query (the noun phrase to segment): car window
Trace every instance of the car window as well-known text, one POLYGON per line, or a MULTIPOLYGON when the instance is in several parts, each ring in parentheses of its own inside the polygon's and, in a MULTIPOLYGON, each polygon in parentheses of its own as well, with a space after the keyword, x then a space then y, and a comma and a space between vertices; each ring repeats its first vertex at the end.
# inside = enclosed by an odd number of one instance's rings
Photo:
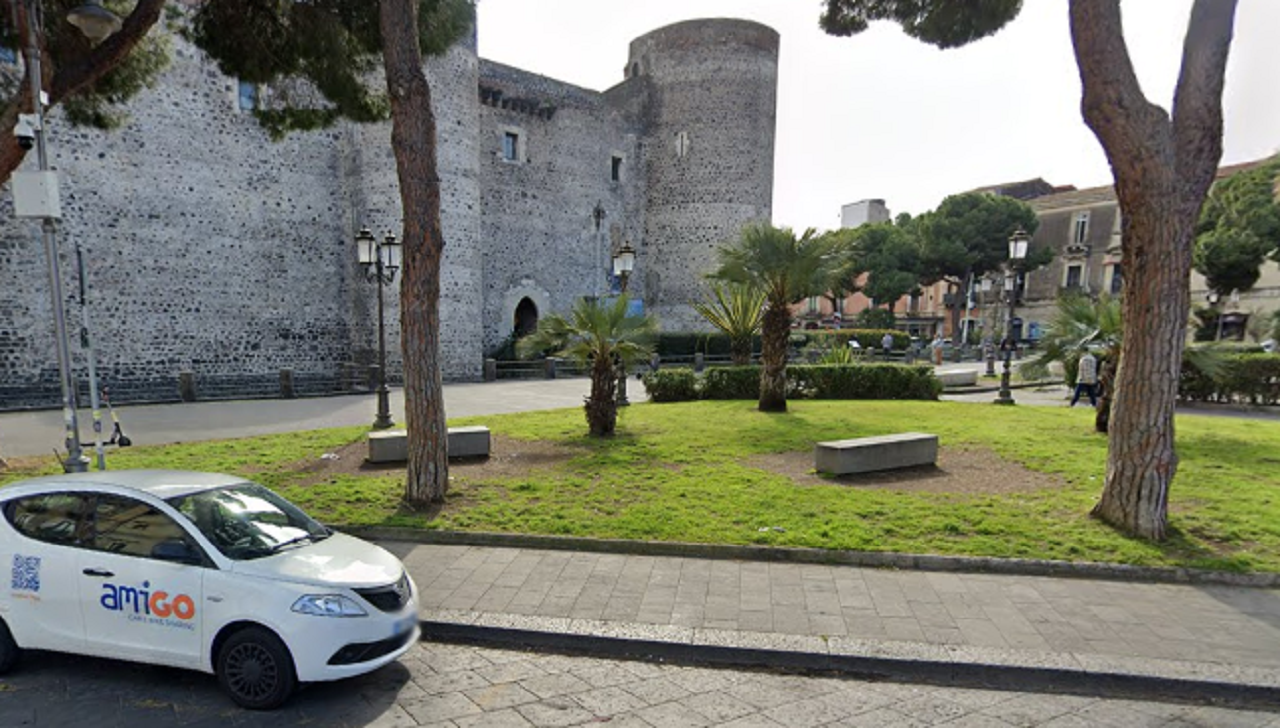
POLYGON ((28 537, 45 542, 66 545, 76 545, 81 543, 87 535, 88 523, 86 518, 87 502, 85 495, 71 492, 58 492, 15 499, 5 507, 5 516, 17 531, 28 537))
POLYGON ((261 558, 292 546, 322 540, 330 535, 330 531, 283 498, 265 487, 250 482, 207 491, 170 499, 166 501, 193 523, 220 552, 230 558, 239 560, 261 558))
POLYGON ((86 540, 85 546, 93 549, 128 555, 152 558, 158 544, 177 541, 187 542, 187 534, 180 525, 168 516, 146 503, 122 496, 99 494, 96 498, 96 503, 91 520, 93 526, 90 538, 86 540))

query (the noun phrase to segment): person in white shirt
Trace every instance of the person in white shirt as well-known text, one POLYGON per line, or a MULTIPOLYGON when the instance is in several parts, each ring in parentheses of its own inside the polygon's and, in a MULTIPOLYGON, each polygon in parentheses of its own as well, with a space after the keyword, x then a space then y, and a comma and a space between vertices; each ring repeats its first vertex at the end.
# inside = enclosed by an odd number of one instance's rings
POLYGON ((1082 394, 1087 392, 1091 406, 1097 407, 1098 364, 1096 357, 1087 349, 1079 359, 1075 391, 1069 406, 1074 407, 1082 394))

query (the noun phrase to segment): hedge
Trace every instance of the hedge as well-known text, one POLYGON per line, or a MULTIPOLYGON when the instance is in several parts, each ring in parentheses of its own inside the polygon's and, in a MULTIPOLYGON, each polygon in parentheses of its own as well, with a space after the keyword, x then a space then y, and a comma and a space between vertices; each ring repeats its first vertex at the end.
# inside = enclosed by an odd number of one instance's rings
POLYGON ((672 402, 693 400, 698 398, 698 381, 697 376, 693 370, 688 368, 666 368, 657 371, 646 373, 643 377, 643 381, 651 401, 658 402, 672 402))
MULTIPOLYGON (((935 400, 943 388, 930 367, 889 364, 866 364, 862 365, 792 365, 787 367, 788 396, 792 398, 830 399, 935 400)), ((685 401, 697 398, 720 400, 753 400, 759 397, 760 366, 712 368, 706 371, 698 384, 697 375, 686 369, 669 369, 645 375, 644 380, 653 402, 685 401)))
POLYGON ((931 400, 937 398, 942 388, 940 381, 934 376, 932 368, 927 366, 906 366, 894 364, 867 364, 863 365, 817 365, 788 367, 788 383, 795 396, 813 399, 931 400))
POLYGON ((702 379, 701 396, 706 399, 727 400, 743 399, 748 400, 759 398, 759 385, 761 366, 737 366, 735 367, 717 367, 706 370, 702 379))
POLYGON ((1184 359, 1179 386, 1179 396, 1187 400, 1230 402, 1243 402, 1272 405, 1280 404, 1280 355, 1263 353, 1223 354, 1223 366, 1216 376, 1209 376, 1184 359))

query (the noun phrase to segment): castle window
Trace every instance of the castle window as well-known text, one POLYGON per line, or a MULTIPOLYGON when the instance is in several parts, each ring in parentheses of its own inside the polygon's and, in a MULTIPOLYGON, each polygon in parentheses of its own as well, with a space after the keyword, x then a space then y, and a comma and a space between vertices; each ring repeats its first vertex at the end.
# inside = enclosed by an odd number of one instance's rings
POLYGON ((1076 213, 1074 220, 1073 237, 1073 243, 1077 245, 1082 245, 1086 244, 1090 215, 1088 211, 1076 213))
POLYGON ((1083 265, 1075 264, 1067 266, 1065 273, 1065 287, 1069 289, 1077 289, 1081 287, 1083 275, 1083 265))
POLYGON ((502 159, 509 161, 518 161, 519 147, 519 134, 511 131, 507 131, 503 133, 502 159))
POLYGON ((623 160, 622 156, 614 155, 611 161, 611 181, 618 182, 621 180, 621 175, 623 160))
POLYGON ((245 111, 249 111, 257 108, 258 96, 258 88, 256 84, 241 80, 238 89, 238 102, 240 110, 245 111))
POLYGON ((690 143, 688 133, 682 131, 677 134, 675 138, 675 144, 676 154, 678 158, 684 158, 688 152, 690 143))
POLYGON ((1120 263, 1115 263, 1112 268, 1110 287, 1110 291, 1112 295, 1119 295, 1122 289, 1123 283, 1122 271, 1120 263))

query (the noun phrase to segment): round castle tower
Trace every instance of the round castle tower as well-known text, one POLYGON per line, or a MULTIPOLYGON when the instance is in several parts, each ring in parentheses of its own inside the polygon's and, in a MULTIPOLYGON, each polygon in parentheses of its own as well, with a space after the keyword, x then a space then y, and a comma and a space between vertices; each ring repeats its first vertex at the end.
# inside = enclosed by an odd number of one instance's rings
POLYGON ((706 287, 703 277, 717 266, 717 247, 736 240, 746 223, 771 220, 779 43, 779 33, 762 24, 738 19, 710 19, 679 22, 633 40, 626 70, 628 81, 644 83, 648 97, 643 119, 646 177, 644 248, 636 268, 643 275, 645 301, 667 330, 700 330, 707 324, 689 305, 702 298, 706 287))

